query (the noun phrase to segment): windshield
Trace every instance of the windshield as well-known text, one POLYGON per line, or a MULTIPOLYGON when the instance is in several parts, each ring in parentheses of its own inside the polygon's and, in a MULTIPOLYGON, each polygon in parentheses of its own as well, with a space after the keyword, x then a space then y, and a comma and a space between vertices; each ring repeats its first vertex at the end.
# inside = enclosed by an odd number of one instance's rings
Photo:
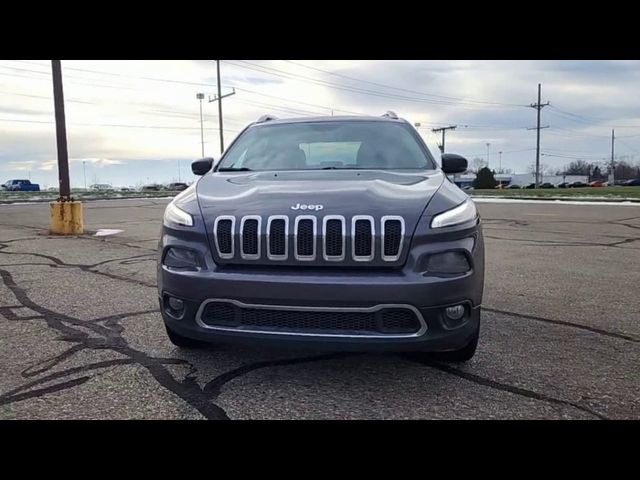
POLYGON ((435 169, 435 163, 428 151, 419 142, 417 136, 407 124, 375 121, 329 121, 262 126, 249 128, 230 148, 218 167, 218 171, 241 170, 303 170, 336 169, 435 169))

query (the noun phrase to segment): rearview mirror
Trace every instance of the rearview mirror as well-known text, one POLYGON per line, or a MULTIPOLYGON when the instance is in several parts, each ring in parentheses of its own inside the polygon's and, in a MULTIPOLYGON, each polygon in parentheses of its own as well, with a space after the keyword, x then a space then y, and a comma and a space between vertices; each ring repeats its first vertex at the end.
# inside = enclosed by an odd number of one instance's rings
POLYGON ((212 169, 214 159, 210 157, 206 157, 193 161, 191 165, 192 171, 194 175, 198 175, 200 176, 204 175, 212 169))
POLYGON ((459 155, 455 154, 448 154, 446 153, 441 155, 442 165, 442 170, 447 174, 463 173, 467 170, 468 166, 467 160, 463 157, 459 155))

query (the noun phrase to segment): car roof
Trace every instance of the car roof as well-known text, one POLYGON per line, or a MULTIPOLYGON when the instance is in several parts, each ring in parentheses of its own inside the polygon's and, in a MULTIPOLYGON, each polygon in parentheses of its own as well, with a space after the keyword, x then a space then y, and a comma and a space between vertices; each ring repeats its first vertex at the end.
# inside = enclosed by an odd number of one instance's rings
POLYGON ((322 122, 343 122, 347 121, 351 122, 355 121, 366 122, 371 122, 404 123, 408 123, 405 119, 399 118, 394 118, 386 116, 318 116, 314 117, 296 117, 279 119, 281 118, 274 118, 269 120, 253 122, 250 126, 278 125, 283 124, 313 123, 322 122))

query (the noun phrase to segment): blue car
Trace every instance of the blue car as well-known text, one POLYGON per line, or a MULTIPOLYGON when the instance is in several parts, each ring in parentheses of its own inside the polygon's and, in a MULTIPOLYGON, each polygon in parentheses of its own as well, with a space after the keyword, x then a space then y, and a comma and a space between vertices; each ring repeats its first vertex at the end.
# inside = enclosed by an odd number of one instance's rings
POLYGON ((40 191, 40 188, 38 184, 34 184, 29 181, 31 180, 14 179, 16 180, 10 180, 6 182, 3 186, 5 190, 10 191, 40 191))

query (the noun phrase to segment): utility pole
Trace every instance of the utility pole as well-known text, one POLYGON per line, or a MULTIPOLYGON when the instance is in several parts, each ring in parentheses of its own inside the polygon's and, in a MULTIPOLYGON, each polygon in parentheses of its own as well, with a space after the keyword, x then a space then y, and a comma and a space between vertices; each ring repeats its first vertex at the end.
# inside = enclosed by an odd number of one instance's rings
POLYGON ((69 165, 65 118, 61 60, 52 60, 52 75, 57 149, 59 184, 59 198, 50 204, 50 234, 75 235, 83 233, 83 215, 82 202, 72 201, 70 190, 69 165))
POLYGON ((223 95, 221 93, 220 64, 220 60, 216 60, 217 68, 217 87, 218 93, 213 99, 209 98, 209 103, 216 101, 218 101, 219 122, 220 144, 220 153, 222 154, 224 151, 223 124, 222 105, 222 99, 235 94, 235 88, 231 91, 233 92, 223 95))
POLYGON ((70 201, 70 188, 68 158, 64 104, 61 65, 60 60, 52 60, 52 70, 56 132, 59 182, 59 202, 70 201))
POLYGON ((529 105, 537 110, 537 128, 536 126, 537 134, 536 154, 535 177, 535 186, 536 190, 539 186, 540 180, 540 129, 543 128, 548 128, 548 126, 542 127, 540 125, 541 114, 540 113, 542 108, 549 105, 550 103, 541 104, 541 84, 538 84, 538 99, 537 103, 529 105))
POLYGON ((497 152, 499 153, 499 173, 502 174, 501 161, 502 154, 503 152, 501 151, 497 152))
POLYGON ((84 185, 84 186, 85 191, 87 187, 86 182, 86 162, 87 161, 83 160, 83 167, 84 185))
POLYGON ((445 127, 433 128, 431 131, 435 133, 440 132, 442 133, 442 141, 440 147, 441 153, 444 154, 445 152, 445 134, 447 130, 455 130, 457 127, 457 125, 452 125, 445 127))
POLYGON ((196 97, 199 101, 200 105, 200 112, 201 134, 201 150, 202 157, 200 158, 204 158, 204 147, 203 126, 203 120, 202 105, 202 101, 205 97, 204 93, 198 93, 197 92, 196 97))
POLYGON ((609 177, 609 186, 614 186, 615 184, 615 172, 614 153, 615 133, 613 129, 612 130, 611 151, 611 173, 609 177))
POLYGON ((489 170, 489 155, 490 143, 487 142, 486 144, 487 148, 487 167, 489 170))

